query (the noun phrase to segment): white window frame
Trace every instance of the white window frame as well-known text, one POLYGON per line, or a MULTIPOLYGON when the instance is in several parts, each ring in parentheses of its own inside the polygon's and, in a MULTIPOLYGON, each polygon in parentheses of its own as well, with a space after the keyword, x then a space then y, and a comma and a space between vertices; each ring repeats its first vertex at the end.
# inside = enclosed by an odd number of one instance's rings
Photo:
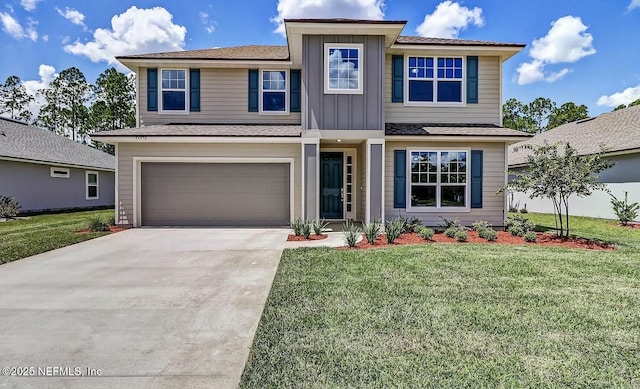
POLYGON ((363 84, 364 62, 364 44, 344 43, 324 43, 324 94, 363 94, 363 84), (348 89, 330 88, 329 77, 329 49, 358 49, 358 89, 348 89))
POLYGON ((86 171, 85 174, 85 190, 86 200, 95 200, 99 199, 99 172, 97 171, 86 171), (91 186, 95 186, 96 188, 96 196, 94 197, 90 197, 89 194, 89 187, 91 186), (94 173, 96 177, 96 181, 95 185, 89 183, 89 175, 94 173))
POLYGON ((290 107, 289 106, 290 95, 289 76, 289 69, 260 69, 259 78, 259 113, 262 115, 288 115, 290 107), (285 111, 263 111, 263 93, 276 92, 282 93, 281 92, 285 91, 285 111), (285 90, 271 90, 263 91, 263 76, 264 72, 282 72, 283 70, 285 73, 285 90))
POLYGON ((467 82, 466 75, 466 57, 462 56, 442 56, 419 54, 406 54, 404 60, 404 67, 403 71, 406 75, 404 78, 404 106, 435 106, 444 107, 448 106, 453 107, 457 107, 466 106, 466 86, 467 82), (430 102, 412 101, 409 100, 409 57, 424 58, 433 58, 434 62, 434 78, 414 78, 411 80, 416 80, 433 81, 433 97, 434 101, 430 102), (462 79, 439 79, 437 76, 437 60, 440 58, 447 58, 462 59, 462 79), (447 81, 461 81, 461 102, 438 102, 438 80, 447 81))
POLYGON ((407 154, 406 163, 406 212, 436 212, 440 213, 457 212, 470 212, 471 197, 471 148, 408 148, 406 154, 407 154), (414 152, 437 152, 436 193, 436 207, 417 207, 411 205, 411 154, 414 152), (465 188, 465 207, 445 207, 441 206, 441 193, 440 188, 443 186, 463 186, 459 183, 453 184, 446 183, 446 184, 441 183, 441 173, 440 169, 441 157, 441 152, 465 152, 467 156, 467 164, 465 188))
POLYGON ((162 68, 158 70, 160 73, 158 79, 158 105, 159 107, 158 112, 162 114, 189 114, 190 103, 189 96, 190 98, 189 87, 189 79, 190 75, 189 73, 189 69, 183 68, 162 68), (185 110, 165 110, 163 104, 163 91, 184 91, 185 95, 185 110), (185 71, 185 89, 180 88, 176 89, 172 88, 162 88, 162 76, 164 71, 185 71))
POLYGON ((68 168, 54 167, 50 167, 50 177, 55 178, 70 178, 70 169, 68 168), (64 172, 65 173, 60 173, 60 172, 64 172))

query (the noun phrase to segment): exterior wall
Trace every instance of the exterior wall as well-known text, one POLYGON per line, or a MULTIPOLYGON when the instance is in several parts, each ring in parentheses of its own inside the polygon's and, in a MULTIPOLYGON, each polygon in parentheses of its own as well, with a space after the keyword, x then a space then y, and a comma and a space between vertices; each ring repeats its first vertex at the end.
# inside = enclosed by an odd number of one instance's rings
POLYGON ((456 219, 465 225, 470 225, 477 220, 485 220, 497 227, 504 225, 505 194, 495 194, 499 189, 505 185, 505 147, 503 143, 476 143, 450 142, 446 143, 422 142, 394 142, 387 140, 385 148, 385 215, 388 220, 400 214, 407 217, 416 217, 422 220, 426 226, 439 226, 442 222, 440 216, 450 219, 456 219), (469 212, 408 212, 404 209, 394 208, 394 150, 409 148, 450 148, 454 149, 467 148, 474 150, 483 150, 483 208, 471 208, 469 212))
POLYGON ((384 130, 384 83, 381 76, 384 71, 384 36, 306 35, 303 38, 303 59, 302 82, 303 104, 302 110, 304 114, 302 122, 303 129, 338 130, 384 130), (363 62, 363 94, 324 94, 325 68, 324 43, 364 43, 363 62))
POLYGON ((369 220, 381 220, 382 218, 383 208, 382 199, 384 188, 383 178, 384 174, 383 169, 383 151, 384 145, 380 144, 372 144, 370 147, 369 159, 370 163, 370 177, 369 181, 370 201, 370 206, 369 220))
POLYGON ((193 143, 189 144, 175 143, 119 143, 118 148, 118 173, 119 211, 120 219, 129 224, 133 224, 134 217, 133 212, 134 194, 133 157, 206 157, 259 158, 294 158, 294 176, 293 180, 294 190, 294 218, 302 217, 302 160, 301 145, 296 143, 288 144, 201 144, 193 143))
MULTIPOLYGON (((478 103, 452 107, 432 106, 406 106, 402 103, 392 103, 391 97, 392 67, 392 56, 387 54, 385 64, 385 95, 384 100, 386 121, 392 123, 478 123, 499 125, 501 116, 501 62, 499 57, 479 57, 479 68, 478 103)), ((404 75, 408 76, 405 68, 404 75)))
POLYGON ((359 144, 357 148, 357 166, 358 176, 357 187, 354 189, 357 197, 357 202, 356 209, 357 207, 356 220, 359 221, 364 222, 366 217, 367 197, 366 176, 367 152, 366 141, 359 144))
POLYGON ((100 171, 88 169, 69 168, 70 172, 69 178, 54 178, 50 176, 50 168, 57 165, 46 165, 22 162, 0 160, 0 195, 14 197, 22 206, 21 211, 37 211, 63 209, 82 208, 113 206, 115 193, 114 186, 114 172, 100 171), (98 199, 86 200, 86 171, 97 171, 99 187, 98 199))
POLYGON ((312 219, 318 217, 317 212, 317 201, 319 188, 318 185, 319 181, 318 172, 319 155, 317 155, 317 144, 305 144, 303 151, 305 160, 304 173, 304 183, 305 213, 304 217, 312 219))
POLYGON ((248 69, 244 68, 214 69, 201 69, 201 112, 191 112, 187 114, 169 114, 147 111, 147 72, 146 68, 139 68, 137 82, 137 95, 140 118, 139 126, 148 125, 176 123, 205 124, 239 124, 273 123, 284 124, 300 124, 301 117, 300 113, 278 114, 261 114, 257 112, 248 112, 248 69))

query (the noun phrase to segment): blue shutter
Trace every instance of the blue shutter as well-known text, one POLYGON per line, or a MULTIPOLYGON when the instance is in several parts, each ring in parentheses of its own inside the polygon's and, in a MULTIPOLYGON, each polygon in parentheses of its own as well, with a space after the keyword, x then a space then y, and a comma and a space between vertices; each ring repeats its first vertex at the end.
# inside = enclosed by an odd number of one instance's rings
POLYGON ((190 85, 190 112, 200 112, 200 69, 189 69, 190 85))
POLYGON ((471 208, 482 208, 483 176, 483 150, 471 150, 471 208))
POLYGON ((147 68, 147 111, 158 111, 158 68, 147 68))
POLYGON ((397 103, 403 103, 403 96, 404 82, 403 78, 404 70, 404 57, 400 55, 393 55, 392 58, 392 102, 397 103))
POLYGON ((295 69, 290 71, 290 112, 301 112, 301 70, 295 69))
POLYGON ((406 208, 406 172, 407 168, 406 163, 406 150, 395 150, 394 153, 394 208, 406 208))
POLYGON ((249 69, 248 74, 248 112, 259 112, 259 73, 258 69, 249 69))
POLYGON ((478 56, 467 56, 467 103, 471 103, 476 104, 478 103, 478 56))

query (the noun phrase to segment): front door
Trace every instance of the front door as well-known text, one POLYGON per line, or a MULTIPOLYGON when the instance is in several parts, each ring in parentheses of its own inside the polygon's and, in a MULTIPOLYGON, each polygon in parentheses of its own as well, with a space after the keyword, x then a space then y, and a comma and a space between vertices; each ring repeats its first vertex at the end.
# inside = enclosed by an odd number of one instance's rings
POLYGON ((321 168, 320 179, 321 183, 320 210, 320 217, 328 219, 343 219, 343 153, 339 152, 325 152, 321 154, 321 168))

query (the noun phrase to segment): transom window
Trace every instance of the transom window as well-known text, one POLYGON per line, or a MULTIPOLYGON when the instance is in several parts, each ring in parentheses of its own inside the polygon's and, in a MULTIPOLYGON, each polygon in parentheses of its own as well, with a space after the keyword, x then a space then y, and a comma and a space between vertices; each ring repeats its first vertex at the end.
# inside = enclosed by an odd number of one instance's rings
POLYGON ((408 102, 429 103, 462 103, 463 99, 463 59, 458 57, 418 57, 410 56, 407 61, 408 67, 408 94, 408 102))
POLYGON ((86 171, 86 200, 93 199, 98 199, 99 195, 99 191, 98 172, 94 172, 86 171))
POLYGON ((266 70, 262 72, 262 99, 261 110, 262 112, 281 113, 287 112, 287 71, 274 71, 266 70))
POLYGON ((161 111, 182 112, 187 112, 187 85, 186 70, 182 69, 165 69, 161 71, 161 111))
POLYGON ((413 208, 468 208, 468 151, 411 151, 409 155, 410 175, 408 193, 410 197, 409 205, 413 208))
POLYGON ((325 76, 325 93, 362 94, 362 58, 363 44, 345 44, 335 45, 325 44, 326 69, 325 76))

